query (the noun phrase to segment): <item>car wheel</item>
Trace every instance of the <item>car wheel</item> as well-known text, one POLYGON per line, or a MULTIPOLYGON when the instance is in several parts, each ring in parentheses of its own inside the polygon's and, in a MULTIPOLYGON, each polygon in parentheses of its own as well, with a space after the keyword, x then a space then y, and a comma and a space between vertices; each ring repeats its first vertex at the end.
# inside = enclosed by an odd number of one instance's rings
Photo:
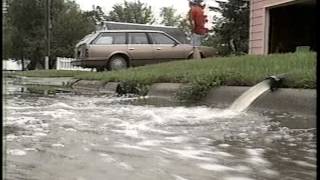
POLYGON ((112 70, 110 71, 115 70, 126 69, 128 66, 128 64, 125 58, 121 56, 114 56, 109 60, 108 65, 108 70, 112 70))

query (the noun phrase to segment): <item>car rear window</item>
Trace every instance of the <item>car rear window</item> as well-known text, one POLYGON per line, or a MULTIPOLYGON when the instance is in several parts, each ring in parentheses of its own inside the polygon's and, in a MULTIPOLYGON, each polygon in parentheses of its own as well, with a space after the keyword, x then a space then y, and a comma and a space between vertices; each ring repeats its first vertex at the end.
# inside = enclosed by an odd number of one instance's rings
POLYGON ((152 39, 154 45, 155 44, 175 44, 175 41, 170 38, 164 34, 160 33, 149 33, 152 39))
POLYGON ((126 40, 125 33, 101 33, 93 42, 92 44, 103 45, 120 44, 126 44, 126 40))
POLYGON ((129 44, 149 44, 149 43, 146 33, 129 33, 129 44))

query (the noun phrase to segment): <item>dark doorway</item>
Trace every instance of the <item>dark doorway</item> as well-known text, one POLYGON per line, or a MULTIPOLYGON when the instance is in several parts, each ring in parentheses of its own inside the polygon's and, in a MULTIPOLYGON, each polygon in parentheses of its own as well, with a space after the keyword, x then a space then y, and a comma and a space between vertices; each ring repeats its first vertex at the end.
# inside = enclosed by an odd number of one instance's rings
POLYGON ((269 53, 276 53, 295 52, 298 47, 310 47, 310 51, 311 50, 315 51, 316 47, 316 6, 315 1, 311 0, 309 1, 305 1, 302 3, 298 3, 294 4, 270 9, 269 14, 270 12, 269 41, 269 53))

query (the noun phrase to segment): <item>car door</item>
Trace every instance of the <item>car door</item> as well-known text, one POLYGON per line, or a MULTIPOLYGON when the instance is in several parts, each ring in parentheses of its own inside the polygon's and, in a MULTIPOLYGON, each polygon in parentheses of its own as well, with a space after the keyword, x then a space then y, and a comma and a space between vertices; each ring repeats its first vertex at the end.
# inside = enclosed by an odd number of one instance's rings
POLYGON ((153 63, 153 48, 149 39, 147 36, 147 34, 143 32, 129 32, 128 35, 128 51, 127 51, 130 56, 132 65, 136 66, 141 65, 143 65, 153 63))
POLYGON ((154 61, 161 61, 161 62, 165 61, 181 59, 186 59, 187 55, 186 47, 177 42, 173 39, 167 35, 163 33, 157 32, 151 32, 153 33, 149 33, 149 35, 151 39, 153 44, 154 56, 154 61))

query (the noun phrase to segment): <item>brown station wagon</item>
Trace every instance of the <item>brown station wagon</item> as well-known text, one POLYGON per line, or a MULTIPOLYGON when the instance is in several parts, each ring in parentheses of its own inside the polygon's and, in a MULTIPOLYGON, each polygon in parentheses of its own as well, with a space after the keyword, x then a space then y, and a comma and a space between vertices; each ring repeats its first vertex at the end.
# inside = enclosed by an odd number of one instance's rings
MULTIPOLYGON (((76 60, 71 63, 74 65, 86 68, 95 68, 99 71, 108 70, 117 70, 131 67, 164 62, 175 60, 180 60, 189 59, 192 57, 193 47, 189 44, 183 44, 168 34, 161 31, 145 30, 104 30, 88 35, 84 38, 76 45, 75 54, 76 60)), ((202 46, 199 48, 202 58, 215 56, 216 52, 213 48, 202 46)))

